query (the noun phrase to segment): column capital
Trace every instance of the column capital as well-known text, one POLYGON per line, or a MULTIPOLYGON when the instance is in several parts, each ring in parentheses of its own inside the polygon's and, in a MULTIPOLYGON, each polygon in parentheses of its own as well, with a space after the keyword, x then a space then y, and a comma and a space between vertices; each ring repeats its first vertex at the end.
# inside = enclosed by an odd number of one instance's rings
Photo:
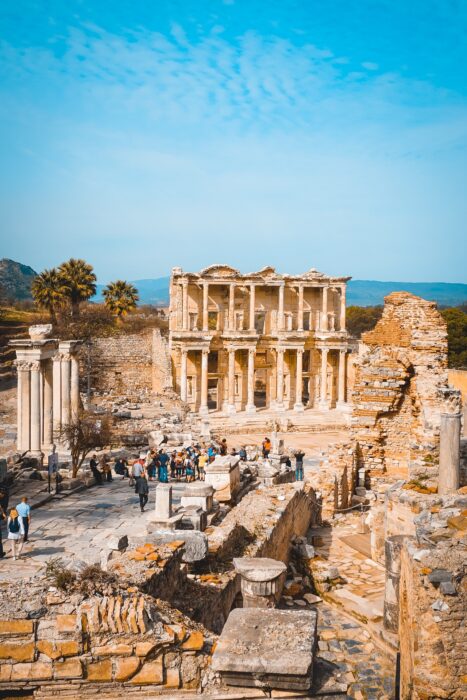
POLYGON ((13 364, 16 366, 18 372, 29 371, 31 370, 33 363, 32 361, 26 360, 15 360, 13 364))

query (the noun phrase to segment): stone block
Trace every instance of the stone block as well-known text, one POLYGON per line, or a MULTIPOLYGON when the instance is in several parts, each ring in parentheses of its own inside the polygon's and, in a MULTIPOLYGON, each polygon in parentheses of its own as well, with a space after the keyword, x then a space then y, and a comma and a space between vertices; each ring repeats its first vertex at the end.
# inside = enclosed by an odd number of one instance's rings
POLYGON ((107 659, 100 661, 96 662, 92 662, 87 665, 87 680, 95 682, 107 682, 112 680, 112 663, 111 659, 107 659))
POLYGON ((428 575, 428 579, 433 586, 437 586, 443 582, 452 582, 452 576, 450 572, 446 570, 442 569, 435 569, 430 573, 428 575))
POLYGON ((131 679, 130 683, 137 685, 159 685, 163 684, 163 662, 162 658, 156 659, 158 660, 145 662, 140 671, 131 679))
POLYGON ((121 536, 113 535, 106 540, 107 548, 111 550, 118 551, 123 551, 128 548, 128 536, 126 535, 121 536))
POLYGON ((80 659, 76 658, 71 658, 65 660, 61 662, 55 662, 54 667, 54 677, 56 680, 63 679, 82 678, 83 674, 83 670, 82 665, 80 659))
POLYGON ((92 649, 93 656, 99 657, 108 656, 131 656, 133 649, 132 645, 124 644, 116 644, 114 645, 108 645, 96 647, 92 649))
POLYGON ((135 651, 136 655, 140 657, 144 657, 146 656, 154 650, 156 646, 153 642, 140 642, 136 644, 135 651))
POLYGON ((12 664, 4 664, 0 665, 0 682, 7 682, 11 679, 12 669, 13 668, 12 664))
POLYGON ((59 633, 75 632, 77 628, 77 614, 69 614, 67 615, 57 615, 56 622, 56 628, 59 633))
POLYGON ((151 540, 157 545, 169 543, 175 540, 183 541, 185 544, 185 550, 181 559, 187 563, 191 563, 202 560, 208 555, 208 538, 204 533, 192 530, 176 530, 174 531, 160 531, 154 532, 151 536, 151 540))
POLYGON ((141 662, 139 658, 135 657, 130 657, 126 658, 115 658, 115 669, 114 680, 122 682, 129 680, 136 673, 140 666, 141 662))
POLYGON ((0 620, 0 636, 22 636, 32 634, 34 631, 34 622, 31 620, 0 620))
POLYGON ((164 685, 169 688, 174 688, 178 689, 180 686, 180 673, 178 668, 167 668, 166 671, 165 681, 164 685))
POLYGON ((204 638, 202 632, 198 631, 193 631, 186 640, 181 646, 182 649, 188 651, 188 650, 193 651, 199 651, 203 648, 204 642, 204 638))
POLYGON ((48 640, 39 640, 36 645, 38 651, 53 660, 63 657, 76 656, 80 651, 80 646, 78 642, 73 640, 58 642, 54 643, 48 640))
POLYGON ((23 663, 15 664, 12 668, 11 681, 42 680, 50 680, 53 676, 53 667, 51 663, 43 662, 36 662, 34 663, 23 663))
POLYGON ((237 608, 231 612, 220 637, 212 659, 212 669, 220 673, 223 680, 229 685, 280 689, 287 690, 308 690, 312 685, 313 664, 317 634, 317 612, 309 610, 292 611, 273 609, 237 608))
POLYGON ((455 587, 451 581, 442 581, 440 584, 439 588, 440 592, 444 595, 455 596, 457 595, 457 591, 455 587))
POLYGON ((3 642, 0 643, 0 659, 10 659, 14 661, 21 662, 33 661, 35 653, 35 646, 34 642, 29 642, 25 643, 19 641, 15 643, 3 642))

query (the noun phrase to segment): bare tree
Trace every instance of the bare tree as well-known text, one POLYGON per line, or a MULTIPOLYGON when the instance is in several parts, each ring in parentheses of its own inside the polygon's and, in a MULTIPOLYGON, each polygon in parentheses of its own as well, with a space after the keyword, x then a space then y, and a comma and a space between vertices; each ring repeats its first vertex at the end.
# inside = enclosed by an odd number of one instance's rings
POLYGON ((59 434, 60 440, 68 445, 71 454, 72 464, 72 476, 76 477, 79 470, 87 456, 91 451, 97 448, 102 448, 111 444, 112 436, 112 423, 111 416, 107 414, 99 415, 84 410, 79 413, 78 417, 68 424, 63 425, 59 434))

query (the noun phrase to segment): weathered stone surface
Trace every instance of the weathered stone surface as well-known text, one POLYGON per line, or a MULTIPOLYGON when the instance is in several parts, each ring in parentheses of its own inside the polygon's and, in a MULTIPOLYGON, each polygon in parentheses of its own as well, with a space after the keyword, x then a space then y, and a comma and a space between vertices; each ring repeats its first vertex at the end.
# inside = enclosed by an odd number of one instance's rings
POLYGON ((46 640, 39 640, 37 643, 37 650, 52 659, 57 659, 61 657, 67 657, 77 655, 80 650, 80 646, 78 642, 72 640, 53 643, 53 642, 46 640))
POLYGON ((57 631, 60 633, 69 632, 75 632, 77 628, 77 614, 69 614, 67 615, 57 615, 56 622, 57 631))
POLYGON ((109 645, 94 647, 93 650, 93 655, 98 657, 105 656, 131 656, 133 649, 132 645, 124 644, 115 644, 113 645, 109 645))
POLYGON ((162 658, 158 658, 156 661, 146 661, 140 671, 132 678, 130 682, 135 685, 149 685, 151 684, 158 685, 163 683, 163 662, 162 658))
POLYGON ((87 678, 89 681, 100 682, 109 682, 112 678, 112 662, 109 658, 101 661, 88 663, 86 668, 87 674, 87 678))
POLYGON ((307 690, 312 684, 312 669, 316 639, 317 612, 313 611, 289 611, 273 609, 234 609, 230 614, 213 655, 212 667, 231 685, 238 685, 266 687, 295 690, 307 690))
POLYGON ((51 663, 36 662, 34 663, 23 663, 15 664, 12 668, 11 679, 12 681, 19 680, 48 680, 52 679, 53 673, 53 668, 51 663))
POLYGON ((155 649, 156 645, 154 642, 138 642, 135 647, 135 652, 137 656, 141 657, 145 657, 155 649))
POLYGON ((181 646, 182 649, 187 650, 194 651, 198 651, 202 649, 204 642, 204 638, 202 632, 194 631, 189 636, 183 643, 181 646))
POLYGON ((25 643, 19 641, 15 643, 4 642, 0 643, 0 659, 11 659, 18 662, 34 661, 35 647, 34 642, 29 642, 25 643))
POLYGON ((0 636, 5 636, 9 637, 14 636, 20 636, 32 634, 34 630, 34 622, 31 620, 0 620, 0 636))
POLYGON ((158 545, 168 543, 177 540, 185 542, 185 550, 183 556, 183 561, 190 563, 203 560, 208 555, 208 537, 203 533, 198 531, 184 530, 176 530, 172 531, 160 531, 154 532, 149 536, 153 543, 158 545))
POLYGON ((135 657, 131 657, 129 658, 119 658, 115 659, 115 672, 114 679, 121 682, 129 680, 136 672, 140 666, 140 659, 135 657))
POLYGON ((63 661, 54 663, 54 675, 55 679, 66 679, 81 678, 83 675, 83 670, 82 665, 80 660, 76 658, 71 658, 63 661))

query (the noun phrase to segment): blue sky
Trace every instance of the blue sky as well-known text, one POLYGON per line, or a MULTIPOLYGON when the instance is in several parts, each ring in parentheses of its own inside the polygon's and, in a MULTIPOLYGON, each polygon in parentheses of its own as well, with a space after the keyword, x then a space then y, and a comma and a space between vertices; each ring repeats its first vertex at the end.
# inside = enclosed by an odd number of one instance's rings
POLYGON ((0 257, 11 257, 40 270, 75 255, 92 262, 101 281, 163 276, 176 264, 193 271, 215 262, 227 262, 247 272, 269 264, 291 274, 315 267, 331 274, 349 274, 356 278, 413 281, 466 281, 467 81, 467 5, 465 0, 280 0, 66 0, 3 0, 0 9, 0 257))

